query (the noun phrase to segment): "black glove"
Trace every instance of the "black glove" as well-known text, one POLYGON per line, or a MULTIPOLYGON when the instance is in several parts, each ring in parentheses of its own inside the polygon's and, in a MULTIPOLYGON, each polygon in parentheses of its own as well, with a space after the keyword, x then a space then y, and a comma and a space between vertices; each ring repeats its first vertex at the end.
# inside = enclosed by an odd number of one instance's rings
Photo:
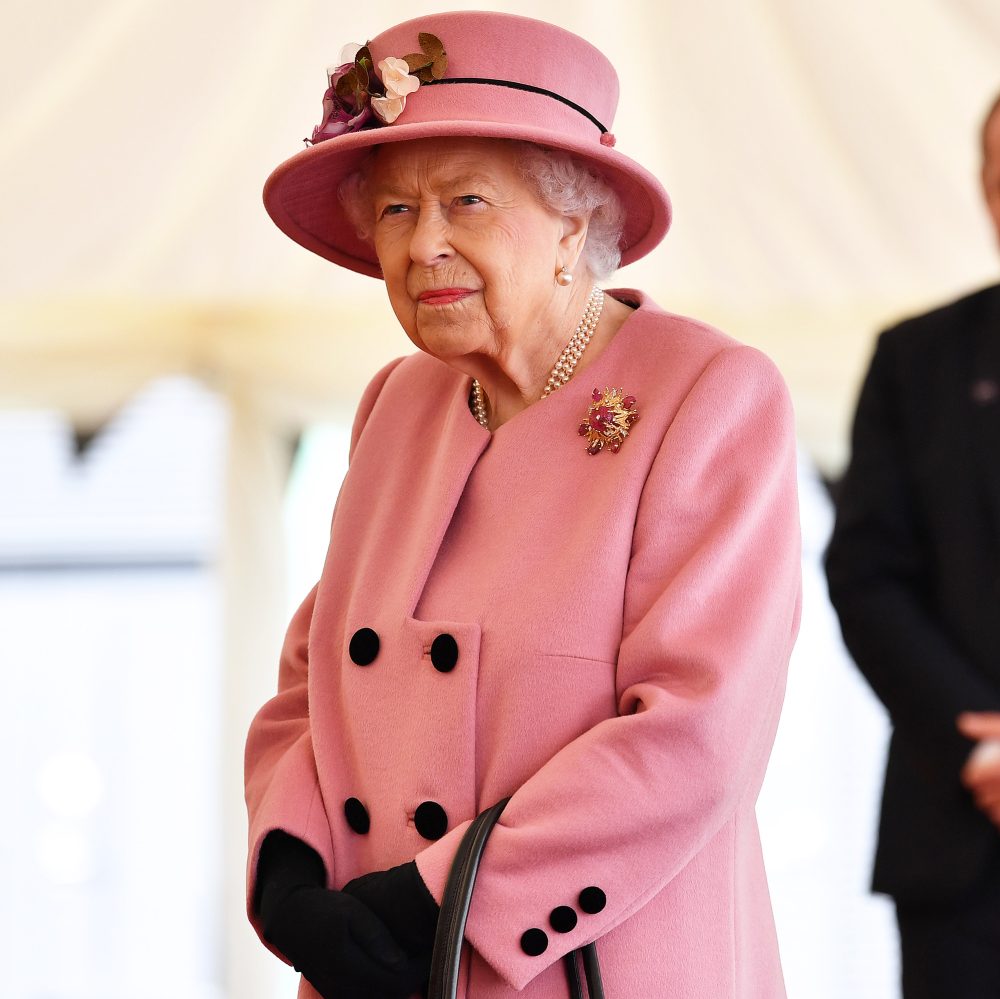
POLYGON ((353 880, 344 886, 343 891, 357 898, 381 919, 396 940, 410 956, 430 956, 434 941, 439 913, 439 907, 420 876, 416 863, 412 861, 387 870, 370 873, 353 880))
POLYGON ((426 979, 429 965, 426 959, 412 959, 399 947, 382 921, 362 902, 353 896, 324 888, 325 873, 321 858, 304 842, 275 830, 265 838, 258 867, 258 889, 255 901, 264 939, 291 962, 325 999, 404 999, 420 988, 426 979))

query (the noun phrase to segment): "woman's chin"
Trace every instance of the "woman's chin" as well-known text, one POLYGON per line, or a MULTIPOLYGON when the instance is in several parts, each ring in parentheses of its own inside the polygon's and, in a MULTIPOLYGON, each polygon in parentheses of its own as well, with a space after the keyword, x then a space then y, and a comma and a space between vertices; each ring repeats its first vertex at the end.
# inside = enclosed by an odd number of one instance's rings
POLYGON ((465 363, 470 356, 481 352, 475 345, 451 342, 433 343, 422 341, 416 345, 426 353, 447 364, 461 371, 465 371, 466 367, 465 363))
POLYGON ((472 353, 481 353, 485 345, 485 338, 475 335, 476 325, 454 313, 450 320, 442 315, 431 322, 423 322, 418 319, 415 334, 411 339, 418 348, 446 362, 464 357, 472 353))

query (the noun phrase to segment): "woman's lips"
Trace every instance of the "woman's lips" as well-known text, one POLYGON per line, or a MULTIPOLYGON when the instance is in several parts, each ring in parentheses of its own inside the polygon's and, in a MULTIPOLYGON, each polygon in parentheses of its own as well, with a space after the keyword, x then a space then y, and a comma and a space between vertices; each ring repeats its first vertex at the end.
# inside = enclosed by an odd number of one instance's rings
POLYGON ((442 288, 425 291, 419 295, 418 300, 421 304, 430 305, 445 305, 454 303, 474 293, 474 289, 462 288, 442 288))

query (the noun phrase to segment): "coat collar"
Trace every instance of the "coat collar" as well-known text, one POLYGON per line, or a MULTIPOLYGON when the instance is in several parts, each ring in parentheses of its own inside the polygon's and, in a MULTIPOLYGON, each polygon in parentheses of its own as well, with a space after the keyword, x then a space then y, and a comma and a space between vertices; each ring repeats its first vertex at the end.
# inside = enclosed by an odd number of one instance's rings
POLYGON ((559 454, 567 447, 585 453, 575 429, 586 415, 594 385, 637 381, 636 352, 628 350, 630 341, 646 329, 652 312, 661 312, 642 292, 617 288, 612 294, 637 306, 604 350, 582 374, 552 395, 526 408, 491 434, 479 425, 469 407, 471 379, 448 365, 424 354, 411 355, 393 370, 371 412, 362 441, 355 453, 338 505, 345 512, 335 520, 329 556, 349 568, 356 579, 372 581, 379 594, 363 592, 368 584, 361 582, 352 596, 352 602, 367 606, 377 599, 413 615, 432 566, 470 478, 483 454, 510 458, 526 446, 559 454), (381 442, 379 447, 365 446, 365 439, 381 442), (392 566, 392 579, 386 578, 386 566, 392 566))

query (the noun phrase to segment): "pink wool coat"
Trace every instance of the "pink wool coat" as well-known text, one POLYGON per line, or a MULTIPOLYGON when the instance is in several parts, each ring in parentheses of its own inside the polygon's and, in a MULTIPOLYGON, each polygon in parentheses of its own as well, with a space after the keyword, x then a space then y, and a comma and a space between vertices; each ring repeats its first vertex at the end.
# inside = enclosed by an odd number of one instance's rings
MULTIPOLYGON (((473 815, 503 797, 513 795, 486 849, 468 925, 463 994, 474 999, 563 999, 568 995, 562 955, 596 939, 609 999, 781 999, 784 991, 754 809, 776 726, 799 615, 800 563, 792 415, 785 387, 770 360, 703 324, 665 313, 635 291, 613 294, 640 305, 593 364, 564 387, 489 434, 469 411, 469 378, 421 353, 383 368, 362 397, 354 429, 351 462, 334 514, 329 552, 321 579, 291 622, 280 666, 279 691, 252 722, 246 755, 250 823, 249 898, 261 840, 278 827, 308 842, 325 861, 330 886, 415 858, 424 881, 439 901, 456 846, 473 815), (641 417, 619 453, 590 456, 577 432, 595 387, 617 386, 636 396, 641 417)), ((303 980, 300 997, 317 996, 303 980)))

